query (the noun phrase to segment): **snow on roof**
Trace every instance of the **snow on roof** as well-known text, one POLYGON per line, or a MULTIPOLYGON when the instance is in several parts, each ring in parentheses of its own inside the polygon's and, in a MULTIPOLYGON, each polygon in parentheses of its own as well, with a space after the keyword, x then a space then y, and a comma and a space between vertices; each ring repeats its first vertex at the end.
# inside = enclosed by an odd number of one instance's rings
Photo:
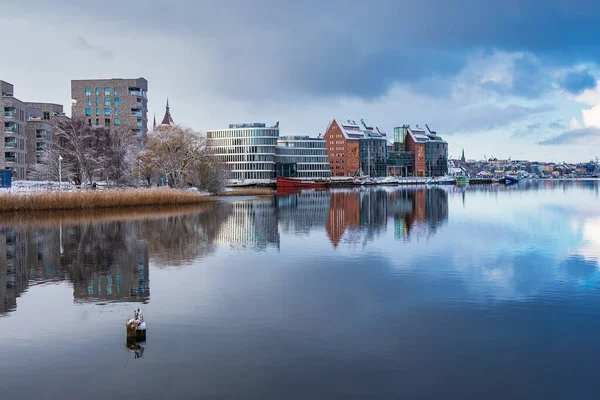
POLYGON ((347 139, 377 138, 381 138, 386 135, 376 128, 373 127, 369 124, 363 119, 355 120, 357 119, 351 119, 343 118, 338 119, 334 119, 340 127, 343 133, 347 139))

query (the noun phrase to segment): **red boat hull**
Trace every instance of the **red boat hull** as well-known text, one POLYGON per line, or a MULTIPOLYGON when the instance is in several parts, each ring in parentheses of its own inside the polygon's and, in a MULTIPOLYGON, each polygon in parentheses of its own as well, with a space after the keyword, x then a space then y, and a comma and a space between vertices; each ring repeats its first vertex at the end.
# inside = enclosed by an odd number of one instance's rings
POLYGON ((278 177, 276 181, 277 188, 326 188, 329 184, 329 180, 319 180, 296 178, 284 178, 278 177))

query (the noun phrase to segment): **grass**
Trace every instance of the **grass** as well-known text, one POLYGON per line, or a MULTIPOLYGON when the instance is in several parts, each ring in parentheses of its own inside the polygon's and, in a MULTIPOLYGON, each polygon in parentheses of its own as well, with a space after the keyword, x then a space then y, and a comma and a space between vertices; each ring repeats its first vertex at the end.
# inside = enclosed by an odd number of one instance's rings
POLYGON ((216 201, 215 197, 187 191, 163 188, 154 189, 130 189, 120 190, 63 192, 53 191, 37 193, 38 192, 22 194, 16 193, 0 194, 0 212, 34 211, 53 210, 82 210, 147 206, 184 205, 216 201))

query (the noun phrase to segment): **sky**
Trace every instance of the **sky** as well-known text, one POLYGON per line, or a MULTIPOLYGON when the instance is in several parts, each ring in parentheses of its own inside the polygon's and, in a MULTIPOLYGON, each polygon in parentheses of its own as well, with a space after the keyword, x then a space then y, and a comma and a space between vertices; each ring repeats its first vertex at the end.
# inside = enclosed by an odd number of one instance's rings
POLYGON ((70 114, 70 79, 145 77, 149 82, 149 115, 162 119, 167 96, 175 122, 202 132, 225 127, 230 123, 251 122, 280 123, 280 135, 317 135, 324 132, 332 118, 365 119, 393 137, 393 126, 427 124, 449 142, 449 155, 458 159, 463 148, 468 159, 505 158, 561 162, 586 161, 600 157, 600 23, 600 2, 577 0, 373 0, 360 4, 339 0, 278 1, 274 0, 170 0, 84 2, 77 0, 25 0, 0 2, 5 47, 0 62, 0 79, 15 84, 15 96, 22 100, 61 103, 70 114))

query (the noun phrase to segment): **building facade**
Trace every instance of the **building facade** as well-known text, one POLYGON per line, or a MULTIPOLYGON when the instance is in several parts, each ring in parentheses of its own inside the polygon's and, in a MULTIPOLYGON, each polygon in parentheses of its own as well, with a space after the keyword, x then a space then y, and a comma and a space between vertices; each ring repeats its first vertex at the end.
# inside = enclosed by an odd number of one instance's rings
POLYGON ((318 178, 327 178, 331 176, 325 140, 306 136, 287 136, 279 138, 276 149, 276 176, 281 177, 318 178))
POLYGON ((71 96, 73 100, 72 111, 72 118, 81 118, 87 121, 90 126, 100 126, 128 131, 140 138, 148 132, 148 82, 145 78, 129 79, 114 78, 116 79, 79 80, 71 80, 71 96))
POLYGON ((331 173, 331 177, 344 177, 360 175, 379 176, 385 176, 387 153, 387 144, 386 133, 377 128, 370 125, 363 119, 358 121, 346 119, 334 119, 329 125, 324 136, 326 143, 331 173))
POLYGON ((250 123, 248 124, 230 124, 228 129, 214 130, 207 131, 207 145, 218 159, 226 165, 230 173, 229 177, 230 181, 237 182, 249 180, 267 182, 272 182, 275 178, 275 159, 277 143, 279 136, 279 124, 268 128, 265 123, 250 123))
POLYGON ((51 147, 54 139, 55 130, 60 120, 66 118, 63 112, 63 106, 58 104, 46 103, 26 102, 27 112, 26 134, 27 136, 27 162, 29 169, 33 165, 39 162, 40 156, 43 151, 51 147))
POLYGON ((0 142, 2 149, 0 150, 1 158, 1 167, 12 171, 12 174, 15 179, 25 179, 27 172, 27 135, 26 131, 27 109, 26 104, 20 100, 14 97, 14 86, 8 82, 0 81, 1 94, 0 101, 0 109, 2 109, 0 116, 0 125, 3 129, 4 136, 4 140, 0 142))
POLYGON ((434 131, 430 130, 428 126, 420 129, 417 124, 416 129, 409 126, 405 126, 406 130, 405 143, 406 150, 414 154, 413 175, 418 177, 433 176, 442 176, 448 174, 448 144, 434 131))

